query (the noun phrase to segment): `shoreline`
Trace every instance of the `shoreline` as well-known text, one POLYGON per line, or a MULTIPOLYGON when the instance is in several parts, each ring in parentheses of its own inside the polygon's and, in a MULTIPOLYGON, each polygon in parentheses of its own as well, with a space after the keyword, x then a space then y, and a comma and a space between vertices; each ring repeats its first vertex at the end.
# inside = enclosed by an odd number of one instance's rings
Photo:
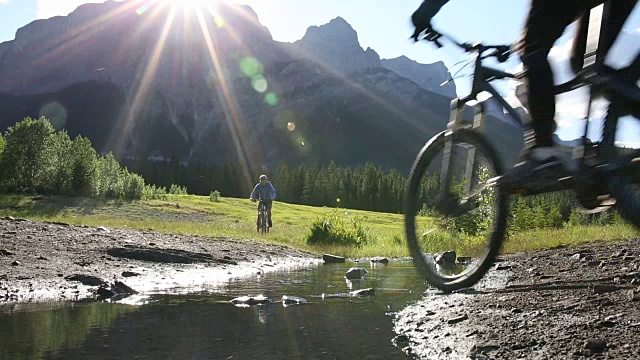
POLYGON ((221 238, 163 234, 159 232, 112 229, 5 218, 0 220, 0 306, 14 303, 72 301, 95 297, 100 281, 112 285, 117 279, 142 295, 177 292, 190 292, 212 287, 233 278, 246 277, 276 271, 280 269, 304 266, 321 263, 321 256, 285 246, 243 239, 221 238))

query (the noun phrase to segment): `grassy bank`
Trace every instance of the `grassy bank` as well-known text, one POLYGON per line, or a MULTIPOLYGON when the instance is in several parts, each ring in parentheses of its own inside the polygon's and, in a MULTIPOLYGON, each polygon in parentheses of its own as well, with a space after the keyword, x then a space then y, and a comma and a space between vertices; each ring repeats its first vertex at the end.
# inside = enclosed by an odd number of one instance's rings
MULTIPOLYGON (((256 234, 255 224, 255 204, 245 199, 221 198, 219 202, 211 202, 208 197, 185 195, 174 195, 167 200, 129 201, 57 197, 35 197, 2 195, 0 199, 0 216, 11 216, 44 221, 55 221, 84 225, 145 230, 210 237, 225 236, 251 239, 284 244, 318 253, 332 253, 350 257, 382 256, 399 257, 408 255, 404 241, 403 216, 399 214, 378 213, 358 210, 340 209, 347 217, 359 216, 373 239, 360 248, 338 246, 306 245, 306 239, 311 224, 318 216, 325 216, 335 209, 290 204, 275 202, 274 207, 274 228, 268 236, 256 234)), ((572 245, 595 240, 619 240, 637 237, 639 232, 627 225, 573 227, 557 230, 543 230, 523 232, 514 235, 505 245, 505 250, 509 252, 547 248, 563 244, 572 245)), ((424 218, 422 222, 427 223, 430 219, 424 218)))

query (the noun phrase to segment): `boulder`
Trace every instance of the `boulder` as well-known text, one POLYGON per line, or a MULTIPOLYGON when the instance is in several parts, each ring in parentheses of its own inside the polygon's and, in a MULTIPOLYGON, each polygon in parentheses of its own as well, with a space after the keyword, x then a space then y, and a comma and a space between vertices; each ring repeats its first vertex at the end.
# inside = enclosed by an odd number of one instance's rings
POLYGON ((379 263, 388 264, 389 262, 388 258, 384 257, 374 257, 370 259, 370 262, 375 263, 379 263))
POLYGON ((365 268, 351 267, 345 274, 345 278, 352 280, 356 280, 360 279, 364 277, 368 274, 368 272, 365 268))

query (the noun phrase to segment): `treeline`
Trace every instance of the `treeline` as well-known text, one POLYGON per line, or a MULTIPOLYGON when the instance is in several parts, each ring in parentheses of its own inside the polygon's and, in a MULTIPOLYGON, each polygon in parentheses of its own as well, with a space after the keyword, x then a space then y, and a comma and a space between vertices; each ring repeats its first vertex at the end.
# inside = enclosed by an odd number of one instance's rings
MULTIPOLYGON (((140 199, 166 198, 168 194, 190 194, 209 195, 214 193, 229 197, 247 197, 250 193, 237 162, 231 160, 220 166, 214 163, 189 165, 179 161, 151 161, 147 159, 128 160, 124 168, 111 153, 99 156, 88 139, 81 136, 71 139, 65 130, 56 131, 47 119, 43 117, 38 119, 27 118, 11 127, 4 134, 0 134, 0 193, 33 193, 113 198, 140 199)), ((336 207, 402 214, 406 176, 394 170, 387 171, 371 163, 354 167, 340 167, 332 162, 327 167, 305 166, 290 167, 283 162, 273 174, 267 173, 276 188, 279 201, 304 205, 336 207)), ((579 214, 576 210, 577 202, 570 191, 523 198, 514 196, 511 205, 509 228, 514 231, 592 224, 604 225, 623 221, 612 211, 594 215, 579 214)), ((435 175, 423 180, 419 199, 427 213, 439 189, 439 178, 435 175)), ((481 224, 467 224, 465 228, 474 228, 481 224)), ((256 180, 260 171, 253 169, 256 180)))
MULTIPOLYGON (((332 162, 327 167, 302 165, 294 167, 282 162, 273 174, 266 172, 276 189, 279 201, 304 205, 335 207, 395 213, 403 213, 404 193, 407 177, 395 170, 387 171, 371 163, 354 167, 341 167, 332 162)), ((223 166, 214 163, 189 165, 176 161, 143 161, 139 159, 127 161, 128 167, 140 174, 149 182, 161 187, 176 183, 188 188, 190 194, 209 195, 213 189, 228 197, 247 197, 251 190, 243 185, 242 174, 235 161, 227 161, 223 166)), ((577 213, 577 201, 571 192, 558 192, 530 197, 513 197, 510 207, 509 230, 516 231, 594 224, 605 225, 622 221, 618 215, 613 211, 592 215, 577 213)), ((438 191, 440 182, 437 175, 423 178, 419 200, 427 211, 432 205, 438 191)), ((465 230, 483 225, 482 224, 465 224, 465 230)), ((253 169, 253 174, 256 179, 261 171, 253 169)), ((480 218, 472 222, 487 221, 480 218)))
POLYGON ((365 165, 353 167, 338 167, 332 161, 329 166, 320 168, 307 166, 290 167, 285 164, 279 166, 274 177, 279 199, 286 202, 316 206, 336 206, 348 208, 383 212, 402 213, 404 190, 406 179, 402 174, 395 170, 385 171, 371 163, 365 165))
MULTIPOLYGON (((103 156, 97 154, 89 139, 79 136, 72 140, 65 130, 56 131, 48 119, 42 117, 38 119, 27 118, 7 129, 4 135, 0 134, 0 191, 7 193, 36 193, 54 195, 70 195, 96 197, 134 199, 163 197, 168 190, 146 185, 142 177, 123 168, 111 153, 103 156)), ((172 190, 177 193, 186 193, 186 189, 175 186, 172 190)))

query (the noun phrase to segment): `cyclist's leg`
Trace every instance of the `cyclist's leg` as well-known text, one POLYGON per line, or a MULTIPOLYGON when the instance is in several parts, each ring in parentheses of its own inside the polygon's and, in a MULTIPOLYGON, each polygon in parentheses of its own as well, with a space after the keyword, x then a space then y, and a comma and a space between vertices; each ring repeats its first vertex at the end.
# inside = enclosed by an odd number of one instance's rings
POLYGON ((564 31, 567 25, 574 21, 583 10, 594 6, 603 0, 532 0, 530 10, 525 23, 525 27, 518 48, 527 76, 525 83, 528 95, 528 103, 533 134, 527 134, 525 141, 525 151, 535 147, 546 147, 553 146, 553 133, 555 129, 555 102, 553 73, 549 63, 548 56, 554 44, 564 31))
POLYGON ((256 222, 256 224, 259 228, 260 224, 260 203, 258 200, 257 211, 258 209, 258 214, 256 222))
POLYGON ((268 221, 269 227, 272 227, 272 215, 271 217, 272 211, 272 201, 270 200, 268 201, 266 201, 265 204, 267 209, 268 221))
POLYGON ((630 15, 633 11, 638 1, 639 0, 626 0, 622 1, 613 1, 611 4, 610 14, 606 26, 606 39, 600 39, 600 46, 604 46, 604 53, 607 53, 615 42, 621 32, 622 28, 630 15))

